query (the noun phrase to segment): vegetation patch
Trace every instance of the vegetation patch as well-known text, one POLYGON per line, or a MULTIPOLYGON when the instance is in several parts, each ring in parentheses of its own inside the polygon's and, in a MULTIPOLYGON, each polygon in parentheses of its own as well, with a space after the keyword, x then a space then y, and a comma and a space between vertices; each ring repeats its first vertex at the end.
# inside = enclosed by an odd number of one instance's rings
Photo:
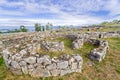
POLYGON ((4 62, 3 58, 0 58, 0 66, 4 64, 4 62))

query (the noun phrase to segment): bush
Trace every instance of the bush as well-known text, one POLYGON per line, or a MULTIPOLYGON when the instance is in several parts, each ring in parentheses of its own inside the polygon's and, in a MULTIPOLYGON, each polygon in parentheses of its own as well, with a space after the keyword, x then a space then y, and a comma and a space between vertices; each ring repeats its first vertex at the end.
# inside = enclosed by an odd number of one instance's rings
POLYGON ((42 31, 42 27, 41 24, 36 23, 35 26, 35 31, 42 31))
POLYGON ((27 32, 29 30, 23 25, 20 26, 20 31, 23 32, 27 32))

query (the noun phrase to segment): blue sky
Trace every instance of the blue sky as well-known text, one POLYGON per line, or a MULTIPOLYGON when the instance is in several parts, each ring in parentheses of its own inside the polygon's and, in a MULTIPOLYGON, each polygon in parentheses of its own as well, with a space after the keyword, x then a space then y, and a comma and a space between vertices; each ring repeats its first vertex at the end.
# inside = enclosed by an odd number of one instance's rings
POLYGON ((0 0, 0 26, 16 26, 23 25, 30 26, 35 24, 33 23, 39 23, 44 24, 48 22, 52 23, 54 25, 83 25, 94 24, 99 23, 103 21, 110 21, 116 19, 120 19, 120 0, 0 0))

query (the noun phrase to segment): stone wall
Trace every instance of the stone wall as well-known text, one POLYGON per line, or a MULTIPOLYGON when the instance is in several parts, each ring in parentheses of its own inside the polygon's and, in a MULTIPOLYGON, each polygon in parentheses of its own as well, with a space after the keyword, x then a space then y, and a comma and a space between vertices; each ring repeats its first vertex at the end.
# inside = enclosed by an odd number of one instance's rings
POLYGON ((83 60, 81 56, 77 54, 69 55, 63 55, 57 58, 56 57, 52 58, 49 57, 51 56, 45 55, 41 55, 36 53, 34 54, 28 54, 25 50, 21 50, 18 54, 17 52, 16 54, 11 52, 7 49, 6 48, 3 52, 3 57, 6 65, 9 70, 14 74, 20 75, 24 74, 28 74, 34 77, 41 77, 58 76, 62 76, 69 73, 76 72, 81 72, 82 68, 82 66, 83 60))
POLYGON ((2 56, 2 52, 1 52, 3 49, 2 45, 3 47, 3 44, 1 40, 0 42, 0 59, 2 56))
MULTIPOLYGON (((99 62, 102 61, 105 58, 106 53, 109 46, 108 46, 108 42, 107 41, 103 41, 103 40, 95 40, 93 39, 92 41, 96 42, 96 44, 98 44, 98 48, 93 49, 92 51, 90 52, 90 59, 92 59, 92 60, 98 60, 99 62)), ((95 43, 94 44, 95 44, 95 43)))
POLYGON ((67 37, 73 40, 74 40, 78 38, 83 38, 84 40, 88 39, 97 38, 109 38, 116 37, 120 37, 120 32, 87 32, 83 34, 84 33, 81 33, 77 32, 79 33, 75 32, 77 33, 72 33, 67 35, 67 37))
POLYGON ((49 42, 43 41, 42 43, 41 41, 41 46, 44 50, 49 51, 63 51, 64 49, 64 42, 49 42))
POLYGON ((32 41, 30 42, 34 42, 36 40, 40 41, 46 39, 44 38, 48 38, 49 36, 49 38, 64 37, 68 37, 70 39, 74 40, 79 38, 83 38, 84 40, 96 38, 105 38, 116 37, 120 37, 120 32, 87 32, 83 34, 84 33, 77 32, 71 33, 73 32, 69 33, 71 32, 64 34, 66 33, 61 33, 57 32, 59 33, 55 32, 56 33, 52 32, 33 32, 35 33, 31 32, 33 33, 28 33, 14 34, 14 35, 9 37, 8 35, 8 37, 0 38, 0 41, 3 42, 5 48, 6 47, 7 47, 17 43, 26 42, 30 40, 32 41))
POLYGON ((72 43, 72 49, 78 49, 82 47, 84 42, 82 38, 77 38, 79 39, 75 39, 72 43))

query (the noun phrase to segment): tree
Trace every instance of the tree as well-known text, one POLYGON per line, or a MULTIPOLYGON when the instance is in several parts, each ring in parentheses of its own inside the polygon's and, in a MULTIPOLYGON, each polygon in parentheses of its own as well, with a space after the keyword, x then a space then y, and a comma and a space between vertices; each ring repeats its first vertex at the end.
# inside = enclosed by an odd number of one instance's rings
POLYGON ((42 31, 42 27, 41 24, 36 23, 35 26, 35 31, 42 31))
POLYGON ((46 26, 46 30, 51 30, 53 25, 51 23, 47 23, 46 26))
POLYGON ((27 32, 29 30, 23 25, 20 26, 20 31, 23 32, 27 32))
POLYGON ((114 20, 111 22, 118 24, 120 23, 120 20, 114 20))
POLYGON ((45 26, 42 26, 42 31, 45 31, 45 26))

